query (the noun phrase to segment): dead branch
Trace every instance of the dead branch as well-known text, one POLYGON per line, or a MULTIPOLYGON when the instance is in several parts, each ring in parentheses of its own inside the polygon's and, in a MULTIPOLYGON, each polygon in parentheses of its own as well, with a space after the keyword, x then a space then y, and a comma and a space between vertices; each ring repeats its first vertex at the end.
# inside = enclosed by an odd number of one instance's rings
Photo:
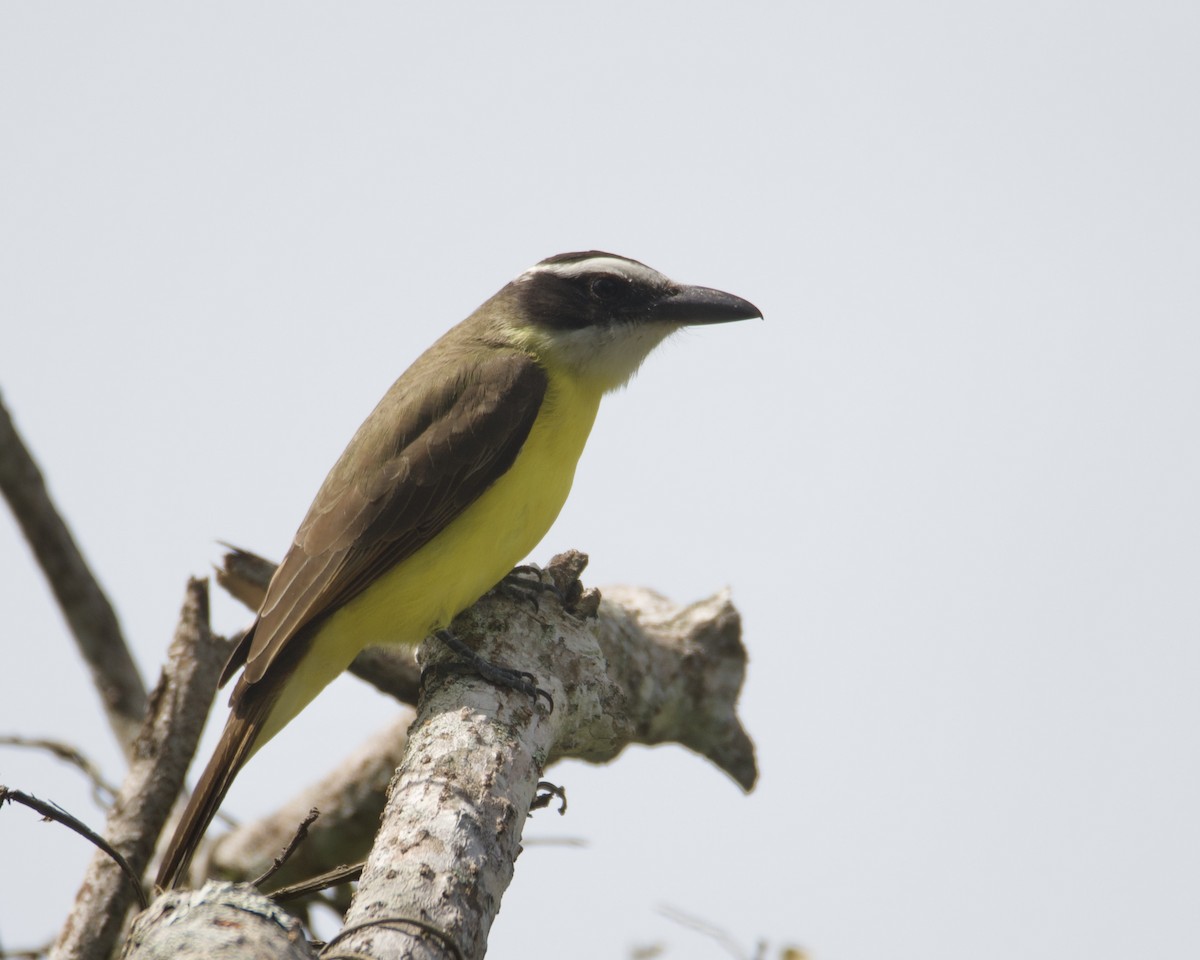
MULTIPOLYGON (((179 792, 213 698, 220 672, 228 653, 228 644, 209 633, 207 581, 192 579, 188 584, 181 615, 161 678, 151 694, 146 719, 134 743, 133 761, 108 815, 105 833, 110 844, 122 854, 139 877, 149 864, 158 837, 179 792)), ((97 855, 90 862, 71 913, 49 955, 56 960, 103 960, 112 952, 131 902, 129 888, 109 857, 97 855)))
POLYGON ((123 953, 123 958, 147 957, 176 958, 242 958, 258 960, 314 960, 316 954, 304 936, 299 920, 246 885, 212 882, 199 891, 175 890, 167 893, 136 919, 123 953))
MULTIPOLYGON (((511 878, 525 820, 544 768, 551 758, 573 756, 599 762, 614 758, 628 743, 681 742, 706 756, 748 790, 756 778, 752 744, 736 719, 735 702, 746 667, 737 614, 724 594, 681 609, 650 592, 611 590, 596 622, 574 619, 548 600, 535 612, 530 605, 490 595, 454 622, 455 633, 490 660, 533 673, 555 699, 552 714, 521 693, 498 689, 474 676, 448 670, 431 676, 401 765, 393 781, 381 829, 361 876, 358 892, 345 920, 347 929, 324 957, 445 957, 448 936, 465 957, 482 957, 489 929, 511 878), (629 609, 611 601, 617 596, 643 604, 646 609, 629 609)), ((208 957, 214 949, 203 931, 175 915, 171 921, 179 937, 168 953, 147 949, 148 937, 131 944, 127 959, 208 957)), ((192 906, 214 898, 224 887, 210 884, 186 897, 192 906)), ((445 651, 430 643, 423 651, 433 666, 446 660, 445 651)))
MULTIPOLYGON (((455 621, 454 631, 492 661, 533 673, 554 698, 555 710, 548 714, 522 694, 498 690, 474 677, 455 675, 430 684, 410 734, 409 749, 393 783, 382 827, 363 872, 356 897, 345 919, 347 927, 378 921, 343 938, 326 957, 359 956, 376 958, 445 956, 444 944, 408 924, 381 923, 387 919, 430 923, 451 937, 466 957, 482 957, 489 929, 511 878, 525 820, 544 766, 552 757, 571 756, 597 761, 612 759, 630 742, 658 743, 675 739, 706 755, 748 790, 756 779, 752 745, 735 717, 734 704, 745 668, 737 615, 724 596, 679 611, 659 597, 644 617, 606 602, 596 627, 557 612, 523 613, 491 596, 455 621), (652 627, 664 630, 656 636, 638 629, 652 627)), ((445 660, 442 649, 426 645, 431 664, 445 660)))
POLYGON ((124 639, 115 612, 87 564, 60 514, 53 504, 38 466, 22 441, 6 408, 0 399, 0 487, 55 596, 91 673, 110 725, 125 756, 132 759, 132 747, 146 709, 146 690, 134 661, 124 639))
POLYGON ((619 689, 630 692, 611 740, 574 740, 569 729, 558 739, 552 759, 567 755, 600 763, 612 759, 629 743, 652 745, 677 742, 710 760, 748 792, 757 780, 754 746, 735 713, 745 673, 746 652, 741 640, 741 619, 726 590, 682 608, 653 590, 624 586, 604 587, 604 600, 594 634, 608 665, 608 675, 619 689))
POLYGON ((86 839, 98 848, 119 867, 135 893, 143 910, 149 905, 139 874, 130 865, 127 860, 102 837, 81 821, 55 803, 43 801, 29 794, 0 785, 0 807, 5 803, 19 803, 41 814, 44 819, 60 823, 86 839))
MULTIPOLYGON (((653 592, 625 587, 606 587, 603 614, 595 623, 595 633, 618 685, 644 693, 631 707, 618 741, 588 747, 585 753, 566 736, 550 761, 567 754, 599 762, 612 758, 626 742, 657 743, 673 739, 712 759, 747 790, 754 780, 753 750, 732 713, 744 663, 736 611, 723 593, 682 609, 653 592), (671 681, 645 690, 633 686, 648 672, 671 681), (689 659, 685 651, 699 647, 704 655, 689 659), (688 708, 678 711, 674 706, 686 700, 688 708)), ((405 714, 361 745, 332 772, 263 819, 240 826, 203 849, 193 865, 192 878, 217 877, 246 882, 266 869, 312 806, 322 811, 305 844, 300 847, 275 879, 284 886, 367 857, 386 798, 387 784, 402 758, 411 715, 405 714)))
POLYGON ((270 867, 251 881, 251 885, 260 888, 269 880, 276 875, 285 864, 293 855, 299 846, 308 839, 309 829, 314 822, 319 819, 320 813, 317 807, 312 807, 301 822, 284 849, 273 861, 270 867))
POLYGON ((309 897, 320 892, 358 881, 361 875, 365 861, 347 865, 342 865, 298 883, 272 890, 269 894, 269 898, 278 903, 288 902, 309 897))

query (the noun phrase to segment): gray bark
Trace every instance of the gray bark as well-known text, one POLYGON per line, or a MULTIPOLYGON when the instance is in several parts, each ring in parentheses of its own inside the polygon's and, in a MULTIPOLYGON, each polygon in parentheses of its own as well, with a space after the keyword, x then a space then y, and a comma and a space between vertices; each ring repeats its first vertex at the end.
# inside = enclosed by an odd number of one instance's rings
MULTIPOLYGON (((154 846, 178 794, 204 724, 228 648, 209 632, 207 582, 191 579, 161 679, 151 695, 144 724, 133 743, 133 761, 108 813, 104 836, 139 875, 145 872, 153 853, 154 846)), ((97 851, 88 866, 71 913, 50 952, 51 960, 103 960, 111 954, 135 894, 126 876, 108 854, 97 851)))
MULTIPOLYGON (((611 760, 629 743, 682 743, 711 760, 748 791, 756 778, 753 746, 736 718, 735 707, 746 665, 738 615, 724 593, 682 609, 648 590, 609 589, 597 620, 579 621, 545 599, 536 612, 527 604, 489 596, 455 621, 454 632, 491 661, 532 673, 553 698, 553 712, 524 693, 496 687, 471 674, 435 671, 450 658, 439 644, 427 643, 421 652, 433 667, 402 762, 392 782, 384 819, 346 919, 346 928, 322 957, 447 957, 457 949, 466 958, 483 957, 489 931, 511 878, 525 822, 546 764, 565 756, 600 762, 611 760)), ((176 960, 213 955, 206 928, 183 917, 172 921, 187 933, 164 952, 145 929, 156 922, 147 914, 126 955, 132 960, 165 957, 176 960)), ((191 896, 202 901, 219 895, 212 884, 191 896)))

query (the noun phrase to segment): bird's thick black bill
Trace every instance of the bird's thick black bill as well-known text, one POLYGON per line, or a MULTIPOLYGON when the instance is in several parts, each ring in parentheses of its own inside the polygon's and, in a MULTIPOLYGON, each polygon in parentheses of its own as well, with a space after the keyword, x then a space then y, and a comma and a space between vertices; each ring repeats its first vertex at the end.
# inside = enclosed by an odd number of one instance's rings
POLYGON ((653 319, 684 324, 707 324, 728 322, 762 317, 761 311, 749 301, 728 293, 706 287, 688 286, 658 301, 652 309, 653 319))

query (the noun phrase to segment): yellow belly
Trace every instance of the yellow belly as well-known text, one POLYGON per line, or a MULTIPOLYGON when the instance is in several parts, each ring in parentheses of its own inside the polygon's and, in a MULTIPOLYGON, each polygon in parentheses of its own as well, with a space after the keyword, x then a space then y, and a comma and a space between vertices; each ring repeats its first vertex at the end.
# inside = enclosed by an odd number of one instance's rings
POLYGON ((491 588, 535 548, 558 516, 572 485, 575 469, 595 418, 602 391, 552 376, 542 408, 512 467, 436 537, 404 561, 391 568, 361 594, 327 618, 272 709, 255 747, 262 745, 296 715, 366 647, 386 643, 414 645, 449 622, 491 588))

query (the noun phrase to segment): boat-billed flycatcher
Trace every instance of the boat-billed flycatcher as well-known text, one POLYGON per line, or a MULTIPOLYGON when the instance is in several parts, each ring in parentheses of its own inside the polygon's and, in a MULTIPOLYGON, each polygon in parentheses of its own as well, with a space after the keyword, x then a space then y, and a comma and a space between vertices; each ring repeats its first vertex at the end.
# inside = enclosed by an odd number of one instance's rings
POLYGON ((537 545, 561 510, 602 395, 625 384, 657 343, 684 326, 762 317, 758 309, 743 299, 712 289, 678 284, 635 260, 595 251, 552 256, 523 273, 435 343, 395 382, 353 438, 325 480, 268 588, 257 618, 226 667, 223 682, 242 668, 231 697, 231 715, 165 854, 157 882, 164 887, 176 885, 238 771, 251 755, 296 715, 367 646, 388 643, 415 645, 450 621, 496 584, 537 545))

